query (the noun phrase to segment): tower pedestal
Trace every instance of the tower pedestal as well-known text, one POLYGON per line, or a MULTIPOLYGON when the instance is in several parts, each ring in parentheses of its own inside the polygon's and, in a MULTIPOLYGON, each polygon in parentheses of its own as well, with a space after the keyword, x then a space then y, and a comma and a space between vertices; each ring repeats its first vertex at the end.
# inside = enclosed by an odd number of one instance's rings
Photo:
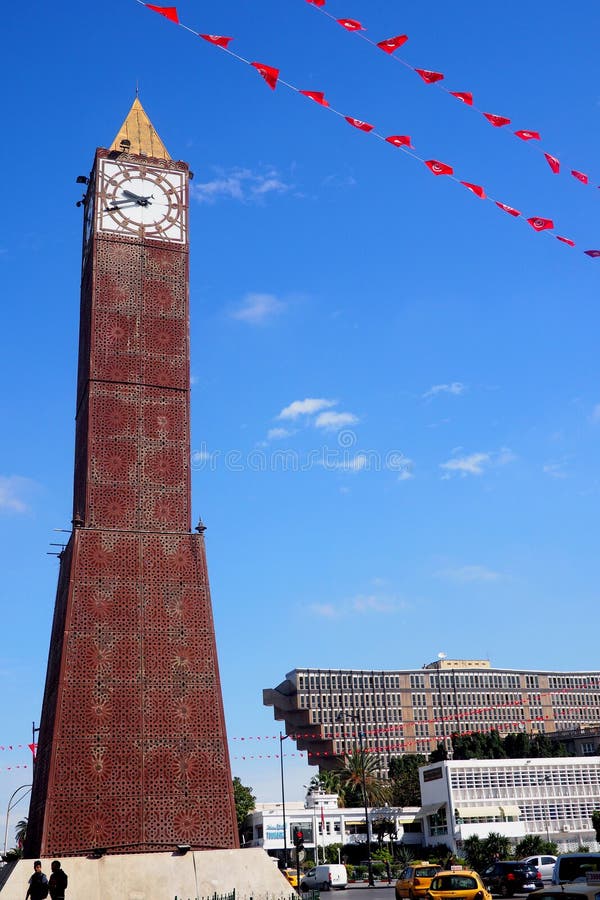
MULTIPOLYGON (((237 900, 271 898, 290 900, 297 896, 266 852, 258 848, 241 850, 190 851, 182 855, 178 852, 107 856, 97 859, 79 857, 61 859, 62 865, 69 879, 66 896, 85 898, 85 900, 192 900, 230 894, 235 890, 237 900)), ((0 892, 1 900, 22 900, 27 890, 27 882, 33 871, 32 860, 21 860, 15 865, 0 892)), ((49 875, 51 859, 42 859, 42 870, 49 875)))

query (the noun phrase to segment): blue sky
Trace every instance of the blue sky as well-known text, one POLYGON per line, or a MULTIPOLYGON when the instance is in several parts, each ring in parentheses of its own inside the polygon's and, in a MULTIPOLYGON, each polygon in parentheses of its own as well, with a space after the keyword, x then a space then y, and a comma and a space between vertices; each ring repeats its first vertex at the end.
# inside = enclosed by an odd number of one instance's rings
MULTIPOLYGON (((578 241, 576 250, 534 230, 284 87, 271 92, 256 72, 130 0, 85 4, 26 4, 5 14, 2 168, 4 225, 0 237, 3 306, 0 492, 3 630, 0 645, 0 745, 25 745, 39 716, 58 565, 47 552, 70 525, 81 225, 75 176, 89 172, 95 147, 110 144, 140 85, 140 98, 173 157, 187 159, 195 173, 191 210, 192 426, 194 516, 206 521, 208 555, 233 771, 264 800, 279 796, 278 741, 262 741, 263 760, 241 760, 240 737, 277 735, 279 728, 260 693, 296 666, 395 668, 420 666, 442 651, 453 657, 488 657, 498 666, 597 669, 598 552, 600 397, 598 350, 600 260, 589 260, 580 250, 599 247, 600 102, 597 42, 600 13, 595 3, 504 4, 327 0, 333 15, 361 20, 374 40, 409 34, 401 53, 415 65, 444 72, 449 89, 472 90, 481 108, 511 117, 516 127, 540 130, 546 149, 592 177, 593 188, 551 173, 542 156, 338 26, 302 0, 178 4, 181 21, 200 32, 232 35, 239 55, 281 68, 281 77, 303 89, 323 90, 334 107, 390 133, 410 134, 418 154, 453 164, 458 175, 528 214, 554 218, 558 232, 578 241), (277 451, 289 451, 284 472, 277 451)), ((30 778, 28 750, 0 751, 0 827, 11 790, 30 778)), ((294 756, 287 763, 290 798, 298 798, 314 769, 294 756)))

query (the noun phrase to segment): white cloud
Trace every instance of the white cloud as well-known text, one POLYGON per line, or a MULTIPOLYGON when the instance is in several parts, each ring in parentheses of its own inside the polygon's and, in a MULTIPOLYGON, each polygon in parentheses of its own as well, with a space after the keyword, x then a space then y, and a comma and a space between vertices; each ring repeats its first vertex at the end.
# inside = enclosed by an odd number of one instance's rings
POLYGON ((285 183, 276 170, 270 168, 263 172, 254 172, 248 169, 236 167, 228 171, 221 169, 215 169, 216 177, 210 181, 192 184, 191 189, 192 197, 203 203, 214 203, 223 198, 228 198, 243 202, 261 201, 268 193, 282 194, 290 190, 292 186, 285 183))
POLYGON ((447 569, 437 573, 438 577, 461 583, 478 582, 486 582, 495 581, 502 577, 501 574, 481 565, 467 565, 460 567, 447 569))
POLYGON ((320 398, 305 398, 307 399, 294 401, 286 407, 278 414, 277 418, 294 420, 303 415, 313 415, 324 409, 327 409, 336 405, 337 401, 320 398))
POLYGON ((369 462, 368 455, 359 453, 352 457, 333 462, 329 460, 320 463, 329 469, 342 470, 347 472, 356 473, 361 471, 367 467, 369 462))
POLYGON ((566 462, 558 462, 556 463, 548 463, 543 466, 543 472, 549 476, 556 479, 564 479, 569 477, 568 472, 565 471, 566 462))
POLYGON ((272 294, 260 293, 248 293, 242 301, 239 307, 230 313, 232 318, 252 324, 261 324, 281 313, 285 308, 285 304, 272 294))
POLYGON ((314 615, 329 619, 338 618, 341 614, 339 610, 337 610, 333 604, 311 604, 309 608, 314 615))
POLYGON ((429 399, 441 393, 444 393, 454 395, 459 395, 465 392, 467 386, 460 382, 453 382, 451 383, 434 385, 422 395, 423 399, 429 399))
POLYGON ((311 604, 309 608, 312 614, 324 618, 330 619, 347 618, 351 616, 358 616, 378 614, 387 615, 398 613, 409 608, 409 604, 390 595, 366 594, 361 594, 336 602, 311 604))
POLYGON ((498 451, 492 452, 479 452, 464 456, 453 458, 441 464, 440 467, 445 473, 442 477, 448 479, 454 474, 460 474, 461 478, 467 475, 481 475, 486 469, 505 465, 513 461, 516 457, 510 449, 506 448, 502 448, 498 451))
POLYGON ((314 423, 316 427, 328 430, 337 430, 344 427, 358 423, 358 417, 351 413, 343 412, 330 411, 320 413, 317 417, 314 423))
POLYGON ((267 436, 267 440, 277 440, 285 438, 291 436, 293 432, 285 428, 278 427, 280 428, 273 428, 268 431, 267 436))
POLYGON ((6 511, 19 513, 23 513, 27 512, 29 507, 24 498, 33 485, 33 482, 26 478, 19 476, 0 476, 0 511, 6 511))
POLYGON ((392 613, 397 611, 398 607, 394 602, 387 599, 381 598, 374 595, 358 595, 352 602, 353 609, 358 613, 392 613))

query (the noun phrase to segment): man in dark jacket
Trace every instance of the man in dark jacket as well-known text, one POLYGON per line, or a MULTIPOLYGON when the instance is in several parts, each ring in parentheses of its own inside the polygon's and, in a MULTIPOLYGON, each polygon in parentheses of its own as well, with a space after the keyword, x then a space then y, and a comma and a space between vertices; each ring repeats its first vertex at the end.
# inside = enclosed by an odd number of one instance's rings
POLYGON ((29 881, 29 885, 25 900, 29 898, 32 900, 45 900, 48 895, 48 880, 46 876, 42 871, 42 865, 40 860, 34 861, 34 872, 29 881))
POLYGON ((54 860, 51 865, 52 873, 49 880, 49 890, 52 900, 65 900, 65 892, 68 882, 68 875, 62 870, 60 861, 54 860))

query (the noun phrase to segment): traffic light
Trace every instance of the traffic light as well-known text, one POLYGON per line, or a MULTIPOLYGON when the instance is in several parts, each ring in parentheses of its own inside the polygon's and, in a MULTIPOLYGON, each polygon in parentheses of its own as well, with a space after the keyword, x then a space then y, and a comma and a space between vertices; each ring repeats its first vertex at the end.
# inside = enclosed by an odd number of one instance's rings
POLYGON ((304 849, 304 838, 303 831, 300 827, 295 826, 293 830, 293 842, 295 847, 298 852, 304 849))

